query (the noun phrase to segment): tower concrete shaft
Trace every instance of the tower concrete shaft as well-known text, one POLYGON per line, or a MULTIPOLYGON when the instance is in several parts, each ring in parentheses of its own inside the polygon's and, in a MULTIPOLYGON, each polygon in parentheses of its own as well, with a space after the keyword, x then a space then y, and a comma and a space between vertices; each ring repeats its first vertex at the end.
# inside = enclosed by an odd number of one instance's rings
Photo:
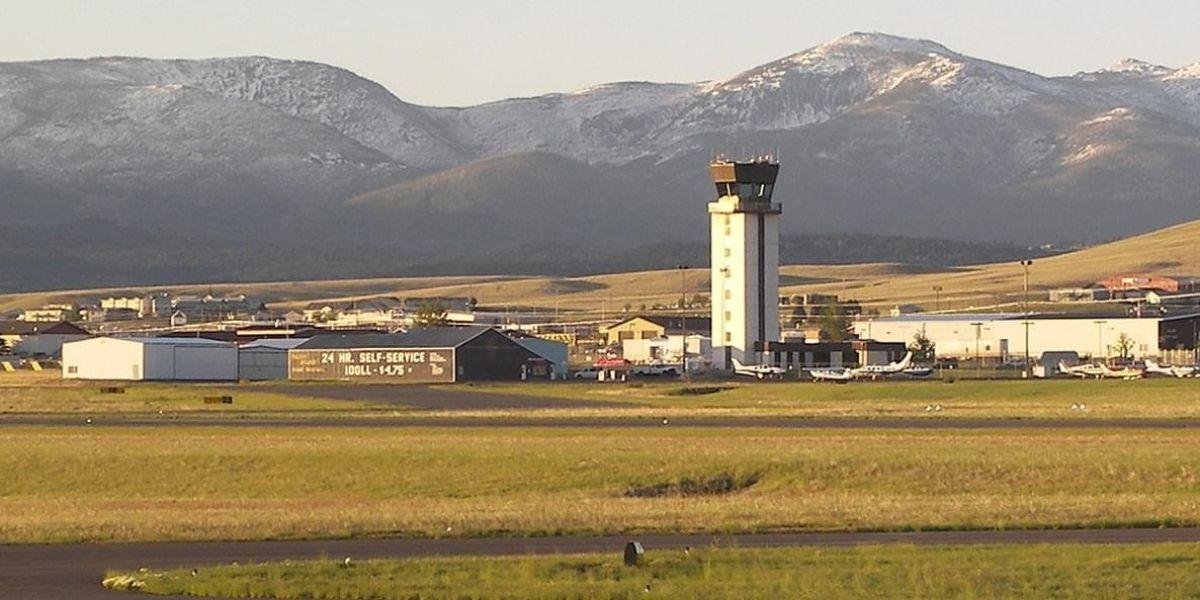
POLYGON ((779 220, 782 210, 781 205, 771 201, 779 164, 770 161, 742 162, 717 161, 711 164, 710 169, 717 191, 717 199, 707 205, 711 223, 711 288, 713 365, 730 370, 735 359, 745 364, 760 364, 764 342, 779 340, 778 290, 779 286, 779 220))

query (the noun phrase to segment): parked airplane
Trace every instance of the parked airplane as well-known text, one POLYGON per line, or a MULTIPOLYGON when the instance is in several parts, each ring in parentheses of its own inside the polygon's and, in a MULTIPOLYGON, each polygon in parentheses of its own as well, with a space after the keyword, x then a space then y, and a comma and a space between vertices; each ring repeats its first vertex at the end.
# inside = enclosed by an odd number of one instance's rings
POLYGON ((869 378, 873 379, 895 375, 902 375, 914 378, 926 377, 932 374, 933 369, 929 367, 918 367, 912 366, 913 353, 909 352, 902 360, 884 365, 868 365, 851 369, 842 368, 810 369, 808 372, 813 379, 819 381, 847 382, 859 378, 869 378))
POLYGON ((781 367, 769 365, 745 365, 736 359, 732 359, 735 375, 748 376, 755 377, 760 380, 768 378, 781 378, 785 375, 787 371, 781 367))
POLYGON ((1197 377, 1198 368, 1191 366, 1177 366, 1161 365, 1151 359, 1145 360, 1146 373, 1181 378, 1197 377))
POLYGON ((1058 364, 1059 372, 1081 378, 1101 378, 1104 374, 1103 369, 1098 365, 1090 363, 1085 363, 1071 367, 1061 360, 1058 364))
POLYGON ((911 364, 914 356, 910 350, 900 361, 891 363, 884 365, 866 365, 850 370, 855 377, 868 377, 872 378, 881 377, 902 373, 911 368, 911 364))
POLYGON ((933 367, 911 367, 901 372, 904 376, 912 378, 923 378, 931 376, 933 373, 933 367))
POLYGON ((1145 374, 1143 370, 1130 367, 1126 367, 1118 370, 1114 370, 1110 368, 1105 364, 1101 362, 1100 366, 1103 372, 1103 377, 1128 380, 1141 379, 1145 374))
POLYGON ((809 369, 807 373, 816 381, 827 381, 837 383, 846 383, 854 380, 854 375, 850 370, 841 368, 829 368, 827 369, 809 369))
POLYGON ((1073 367, 1068 365, 1064 362, 1060 361, 1059 366, 1059 372, 1082 378, 1111 379, 1122 379, 1129 380, 1141 378, 1144 374, 1141 370, 1130 368, 1125 368, 1117 370, 1113 370, 1104 364, 1097 364, 1087 363, 1078 365, 1073 367))

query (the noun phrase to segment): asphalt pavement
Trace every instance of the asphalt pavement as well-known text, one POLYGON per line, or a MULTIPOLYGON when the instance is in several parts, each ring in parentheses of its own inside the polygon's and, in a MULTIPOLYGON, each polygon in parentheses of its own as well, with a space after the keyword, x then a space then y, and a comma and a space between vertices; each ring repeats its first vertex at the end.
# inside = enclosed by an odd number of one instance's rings
POLYGON ((1150 528, 1144 529, 1095 529, 973 531, 793 533, 729 535, 679 534, 567 537, 434 539, 371 539, 292 541, 36 545, 0 545, 0 599, 36 600, 137 598, 127 593, 106 591, 100 583, 107 570, 198 568, 220 564, 325 558, 334 559, 400 558, 439 555, 501 555, 608 552, 616 558, 627 541, 640 541, 648 553, 676 551, 687 546, 791 547, 804 546, 839 547, 870 544, 948 545, 1066 543, 1111 544, 1200 542, 1200 528, 1150 528))

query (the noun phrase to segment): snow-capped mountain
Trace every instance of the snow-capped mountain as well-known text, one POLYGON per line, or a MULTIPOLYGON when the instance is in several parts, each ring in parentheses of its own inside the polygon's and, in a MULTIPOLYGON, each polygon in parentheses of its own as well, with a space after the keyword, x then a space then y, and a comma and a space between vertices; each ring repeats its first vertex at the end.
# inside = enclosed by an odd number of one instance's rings
POLYGON ((186 61, 120 57, 0 64, 0 212, 8 225, 80 218, 228 243, 247 237, 430 252, 477 243, 485 253, 540 237, 626 248, 656 238, 701 239, 705 234, 703 204, 710 194, 703 167, 712 155, 781 155, 785 232, 856 231, 1029 243, 1112 238, 1200 216, 1200 63, 1174 69, 1129 58, 1100 71, 1053 78, 964 55, 935 42, 873 33, 853 33, 720 80, 691 83, 603 83, 582 90, 461 107, 427 107, 405 102, 379 85, 343 69, 322 64, 254 57, 186 61), (459 224, 441 227, 429 215, 459 224))

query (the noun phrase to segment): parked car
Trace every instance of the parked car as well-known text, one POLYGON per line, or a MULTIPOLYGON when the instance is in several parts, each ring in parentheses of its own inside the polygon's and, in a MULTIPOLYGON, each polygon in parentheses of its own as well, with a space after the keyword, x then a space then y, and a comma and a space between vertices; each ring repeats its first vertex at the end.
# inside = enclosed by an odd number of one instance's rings
POLYGON ((572 372, 570 376, 574 379, 581 380, 585 380, 589 379, 593 380, 598 379, 600 371, 599 367, 590 366, 572 372))

